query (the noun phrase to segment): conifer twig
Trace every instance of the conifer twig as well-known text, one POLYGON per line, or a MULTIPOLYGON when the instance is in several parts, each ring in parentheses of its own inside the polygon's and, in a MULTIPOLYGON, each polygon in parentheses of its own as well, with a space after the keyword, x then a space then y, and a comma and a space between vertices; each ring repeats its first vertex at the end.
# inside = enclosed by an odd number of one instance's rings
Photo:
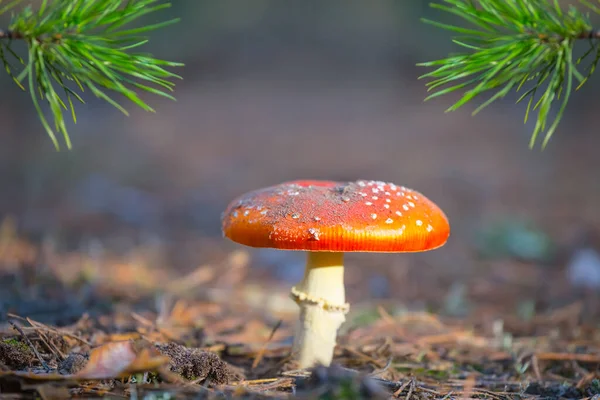
MULTIPOLYGON (((72 148, 65 122, 64 111, 70 112, 72 119, 76 122, 74 100, 84 104, 81 94, 86 89, 117 108, 127 115, 127 110, 106 91, 120 95, 145 110, 155 111, 140 98, 138 92, 143 91, 171 99, 174 85, 171 79, 180 77, 166 69, 183 65, 155 58, 148 54, 136 50, 149 41, 144 35, 149 32, 176 23, 177 19, 145 25, 128 26, 144 16, 170 7, 170 3, 157 0, 42 0, 39 9, 35 10, 28 6, 14 14, 7 29, 0 29, 0 58, 6 71, 20 88, 29 92, 43 126, 58 150, 60 146, 56 133, 61 134, 67 147, 72 148), (13 40, 25 41, 28 50, 25 56, 17 54, 12 48, 13 40), (43 105, 49 108, 53 123, 45 116, 43 105)), ((22 0, 14 0, 3 6, 4 1, 0 0, 0 15, 15 8, 22 0)))
POLYGON ((434 70, 420 77, 431 79, 427 84, 430 94, 427 99, 433 98, 466 88, 463 96, 446 111, 454 111, 485 92, 493 92, 491 96, 475 109, 474 114, 513 91, 522 93, 517 102, 527 100, 525 123, 531 112, 537 112, 537 119, 530 140, 530 148, 534 147, 539 134, 544 133, 542 148, 546 146, 560 122, 572 91, 579 89, 595 70, 600 58, 600 47, 597 42, 600 37, 600 30, 593 28, 585 10, 600 14, 600 0, 596 6, 591 0, 580 0, 581 9, 570 6, 566 11, 558 0, 445 0, 430 5, 444 12, 455 15, 467 23, 469 27, 442 23, 430 20, 425 22, 457 34, 453 42, 463 50, 446 58, 418 64, 434 70), (589 41, 589 48, 579 59, 574 59, 574 48, 576 41, 589 41), (583 61, 591 58, 583 75, 577 68, 583 61))

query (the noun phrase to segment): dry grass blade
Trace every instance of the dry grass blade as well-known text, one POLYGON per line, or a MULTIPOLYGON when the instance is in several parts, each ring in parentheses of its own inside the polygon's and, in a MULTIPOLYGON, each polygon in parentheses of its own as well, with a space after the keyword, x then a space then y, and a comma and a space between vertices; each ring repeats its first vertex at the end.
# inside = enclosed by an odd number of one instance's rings
POLYGON ((393 394, 393 395, 395 398, 399 398, 399 397, 410 384, 411 384, 412 380, 408 380, 399 387, 393 394))
POLYGON ((600 355, 590 354, 568 353, 546 352, 541 352, 535 354, 536 359, 542 361, 575 361, 589 363, 596 363, 600 364, 600 355))
POLYGON ((259 364, 264 356, 265 353, 268 345, 272 340, 275 334, 280 327, 283 322, 282 320, 279 320, 273 328, 268 338, 258 352, 256 357, 252 364, 252 369, 255 369, 259 364))

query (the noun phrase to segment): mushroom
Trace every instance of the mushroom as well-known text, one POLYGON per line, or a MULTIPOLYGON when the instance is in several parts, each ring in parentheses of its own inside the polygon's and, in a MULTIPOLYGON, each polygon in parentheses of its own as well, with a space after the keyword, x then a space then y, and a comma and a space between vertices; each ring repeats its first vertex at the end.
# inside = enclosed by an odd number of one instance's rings
POLYGON ((303 279, 291 291, 291 298, 301 307, 293 348, 302 369, 318 363, 330 365, 335 347, 337 332, 350 308, 345 299, 343 253, 348 252, 419 252, 435 249, 445 244, 450 232, 449 224, 445 215, 435 204, 420 193, 404 187, 379 181, 359 180, 355 182, 344 182, 309 180, 292 181, 246 193, 229 204, 222 217, 222 228, 224 236, 238 243, 253 247, 266 247, 287 250, 307 251, 307 260, 303 279))

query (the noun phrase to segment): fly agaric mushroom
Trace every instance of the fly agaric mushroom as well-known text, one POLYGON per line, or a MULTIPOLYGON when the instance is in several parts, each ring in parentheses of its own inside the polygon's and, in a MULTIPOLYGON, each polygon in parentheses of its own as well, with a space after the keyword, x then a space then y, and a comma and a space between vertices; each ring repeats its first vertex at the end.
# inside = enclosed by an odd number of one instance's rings
POLYGON ((345 301, 343 252, 419 252, 435 249, 445 244, 450 232, 449 224, 445 215, 434 203, 418 192, 389 183, 363 180, 347 182, 303 180, 287 182, 247 193, 231 202, 222 216, 222 233, 231 240, 248 246, 307 251, 307 260, 303 280, 291 290, 291 297, 300 306, 300 315, 295 337, 293 350, 297 355, 301 369, 318 363, 329 365, 332 359, 338 329, 345 320, 350 305, 345 301))

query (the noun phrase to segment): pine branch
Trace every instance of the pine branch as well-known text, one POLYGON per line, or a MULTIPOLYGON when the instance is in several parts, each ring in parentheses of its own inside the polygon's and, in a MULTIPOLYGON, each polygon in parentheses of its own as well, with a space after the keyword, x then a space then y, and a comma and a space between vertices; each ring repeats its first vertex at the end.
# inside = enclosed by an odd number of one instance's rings
MULTIPOLYGON (((487 91, 494 93, 474 110, 474 114, 513 91, 522 93, 516 103, 526 100, 525 123, 531 112, 537 112, 537 120, 530 139, 530 149, 535 146, 538 136, 544 133, 542 148, 546 146, 560 122, 572 91, 580 88, 595 70, 600 58, 600 47, 597 42, 600 37, 600 30, 593 28, 586 13, 572 6, 565 11, 558 0, 442 0, 447 4, 432 3, 432 7, 459 17, 467 23, 469 27, 445 24, 425 19, 425 22, 457 34, 453 40, 463 51, 443 59, 417 64, 435 69, 420 78, 432 78, 427 84, 428 90, 433 92, 426 100, 463 89, 467 89, 459 100, 446 111, 454 111, 487 91), (590 47, 582 56, 575 60, 573 54, 575 42, 587 39, 590 47), (582 74, 577 68, 584 60, 590 60, 586 65, 587 74, 582 74), (552 120, 551 113, 554 109, 556 113, 552 120)), ((600 0, 598 6, 587 0, 579 0, 585 9, 600 14, 600 0)))
MULTIPOLYGON (((6 71, 20 88, 29 92, 42 124, 57 149, 61 147, 55 133, 61 134, 67 147, 71 149, 71 142, 66 128, 64 112, 70 112, 72 119, 76 122, 74 102, 84 103, 81 93, 86 89, 128 115, 127 110, 106 91, 123 96, 129 101, 147 111, 155 111, 139 97, 139 92, 143 91, 175 100, 170 93, 174 86, 172 79, 180 77, 166 69, 184 64, 162 60, 134 50, 148 42, 144 34, 179 21, 174 19, 149 25, 131 28, 125 27, 143 16, 170 7, 170 3, 161 2, 157 0, 43 0, 37 12, 28 6, 12 16, 8 29, 0 29, 0 57, 6 71), (14 39, 26 42, 28 52, 23 58, 12 49, 14 39), (53 124, 46 118, 43 106, 50 108, 53 124), (11 60, 19 65, 18 69, 12 66, 11 60)), ((3 7, 4 0, 0 0, 0 14, 14 9, 22 0, 13 0, 3 7)))

